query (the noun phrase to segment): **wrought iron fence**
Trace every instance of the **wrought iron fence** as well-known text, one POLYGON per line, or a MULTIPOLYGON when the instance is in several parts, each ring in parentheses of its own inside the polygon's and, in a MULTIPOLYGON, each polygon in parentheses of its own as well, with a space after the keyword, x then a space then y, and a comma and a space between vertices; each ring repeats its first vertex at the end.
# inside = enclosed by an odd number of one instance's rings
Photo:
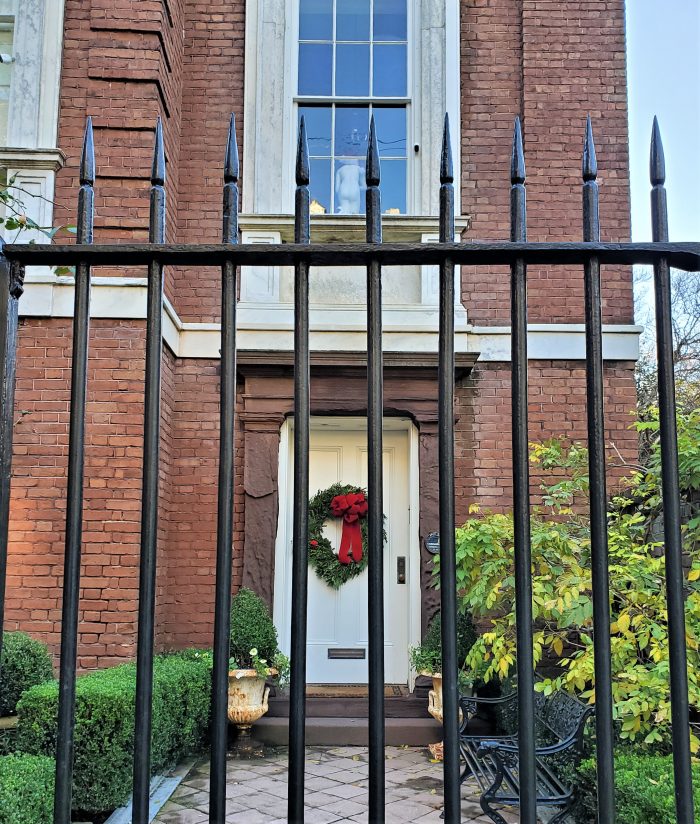
POLYGON ((0 250, 0 627, 5 603, 18 305, 27 265, 75 266, 75 287, 57 758, 55 824, 70 824, 83 494, 83 474, 90 296, 92 266, 146 266, 148 271, 133 824, 147 824, 153 679, 162 330, 163 270, 166 265, 221 266, 221 373, 210 822, 224 822, 226 801, 227 670, 233 546, 234 398, 236 385, 236 287, 238 266, 294 265, 294 521, 290 722, 289 722, 289 821, 304 822, 308 488, 309 487, 309 267, 367 266, 369 597, 369 816, 374 823, 384 821, 384 613, 382 552, 382 454, 383 382, 381 294, 383 264, 439 264, 439 495, 441 548, 444 737, 444 820, 460 822, 455 556, 453 392, 454 393, 454 265, 510 265, 520 816, 525 824, 537 824, 530 533, 526 267, 530 264, 575 264, 584 267, 599 822, 615 822, 600 264, 654 264, 674 759, 677 822, 693 824, 669 267, 700 271, 700 243, 668 243, 664 156, 656 120, 651 143, 653 243, 600 243, 597 169, 590 119, 583 144, 583 243, 527 243, 525 169, 520 123, 516 120, 511 164, 511 241, 502 243, 455 243, 453 169, 446 117, 440 169, 439 243, 388 244, 381 241, 380 168, 374 124, 371 124, 366 166, 366 243, 313 245, 310 241, 309 159, 303 118, 296 159, 295 242, 293 244, 241 245, 238 242, 238 152, 232 117, 224 164, 223 231, 221 245, 165 244, 165 170, 162 124, 157 124, 151 177, 149 243, 93 244, 93 127, 88 119, 80 167, 77 244, 65 246, 5 245, 0 250))

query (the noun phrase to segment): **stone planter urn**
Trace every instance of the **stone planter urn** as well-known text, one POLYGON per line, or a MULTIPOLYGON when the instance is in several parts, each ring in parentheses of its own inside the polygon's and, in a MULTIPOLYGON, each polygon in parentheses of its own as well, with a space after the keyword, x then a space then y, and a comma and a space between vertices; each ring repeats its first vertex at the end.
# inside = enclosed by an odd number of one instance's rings
POLYGON ((252 724, 265 714, 268 710, 268 704, 269 688, 264 677, 260 677, 255 669, 238 669, 229 671, 228 704, 228 719, 236 726, 241 734, 249 734, 252 724))
MULTIPOLYGON (((428 698, 428 711, 431 716, 441 724, 443 723, 443 692, 442 687, 443 679, 441 673, 420 673, 432 677, 433 685, 433 689, 429 691, 428 698)), ((459 723, 462 724, 463 718, 463 713, 460 707, 459 712, 459 723)))
POLYGON ((433 689, 429 691, 428 698, 428 713, 442 725, 443 720, 443 704, 442 677, 442 673, 420 673, 427 675, 432 678, 433 685, 433 689))

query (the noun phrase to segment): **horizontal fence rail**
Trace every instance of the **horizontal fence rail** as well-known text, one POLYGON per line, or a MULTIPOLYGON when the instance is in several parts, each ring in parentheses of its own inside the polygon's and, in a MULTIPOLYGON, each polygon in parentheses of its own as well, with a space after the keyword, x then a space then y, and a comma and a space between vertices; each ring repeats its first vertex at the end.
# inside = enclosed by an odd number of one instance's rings
POLYGON ((304 822, 310 412, 309 279, 311 266, 364 266, 367 272, 367 428, 369 513, 369 817, 372 822, 384 822, 383 353, 382 353, 382 267, 401 265, 439 265, 438 450, 439 518, 443 549, 440 567, 444 719, 444 819, 449 824, 461 821, 456 618, 454 376, 454 266, 509 266, 511 287, 512 445, 516 584, 517 675, 520 686, 518 752, 520 821, 535 824, 539 809, 534 694, 530 469, 528 467, 527 271, 530 265, 573 265, 583 267, 596 706, 598 821, 615 824, 609 569, 608 568, 601 265, 653 264, 656 305, 674 774, 678 824, 691 824, 694 820, 690 760, 681 529, 672 338, 670 268, 700 272, 700 243, 669 243, 663 150, 656 120, 651 145, 653 243, 600 243, 598 178, 592 127, 588 119, 582 156, 582 242, 532 243, 527 241, 525 160, 520 122, 516 119, 511 161, 511 241, 484 243, 455 241, 453 168, 447 117, 440 160, 439 243, 382 243, 381 170, 374 121, 371 121, 366 163, 366 241, 362 243, 310 243, 309 159, 304 119, 301 120, 297 146, 294 244, 239 244, 238 142, 232 117, 224 154, 222 244, 165 244, 165 155, 160 120, 155 129, 150 205, 149 244, 93 244, 94 153, 91 124, 88 120, 80 169, 77 244, 68 246, 8 244, 0 246, 0 626, 4 615, 19 298, 22 295, 25 266, 76 266, 54 824, 70 824, 91 283, 95 267, 147 267, 146 371, 138 624, 133 824, 147 824, 150 775, 160 426, 163 270, 166 265, 220 267, 222 332, 209 822, 225 821, 228 642, 233 567, 234 428, 236 398, 236 297, 239 266, 294 266, 294 510, 292 539, 292 622, 288 821, 304 822))
POLYGON ((221 266, 228 261, 245 266, 294 265, 299 261, 311 266, 365 266, 374 259, 383 265, 438 265, 448 258, 456 264, 485 266, 508 265, 519 259, 527 265, 583 265, 594 256, 603 264, 616 265, 653 264, 664 257, 671 267, 687 271, 700 271, 700 243, 692 242, 678 243, 545 243, 475 242, 462 243, 383 243, 376 247, 371 243, 248 244, 106 244, 58 246, 44 246, 25 244, 6 244, 3 250, 7 259, 26 265, 72 266, 84 261, 93 266, 146 266, 155 260, 164 265, 221 266))

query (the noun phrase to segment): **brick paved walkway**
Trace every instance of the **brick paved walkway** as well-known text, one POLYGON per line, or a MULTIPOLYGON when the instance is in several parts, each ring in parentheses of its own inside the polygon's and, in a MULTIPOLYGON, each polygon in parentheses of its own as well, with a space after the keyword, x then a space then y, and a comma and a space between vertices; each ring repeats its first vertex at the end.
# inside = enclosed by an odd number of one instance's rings
MULTIPOLYGON (((307 751, 306 774, 306 824, 327 824, 344 821, 367 822, 368 753, 364 747, 308 747, 307 751)), ((267 757, 248 760, 231 759, 228 764, 227 824, 281 824, 287 820, 287 751, 279 750, 267 757)), ((442 805, 442 764, 431 762, 427 749, 386 747, 386 821, 411 824, 415 822, 439 824, 442 805)), ((154 821, 163 824, 207 824, 209 767, 206 759, 195 765, 154 821)), ((492 824, 479 807, 476 783, 467 783, 463 788, 462 821, 492 824)), ((504 812, 509 823, 518 821, 517 815, 504 812)))

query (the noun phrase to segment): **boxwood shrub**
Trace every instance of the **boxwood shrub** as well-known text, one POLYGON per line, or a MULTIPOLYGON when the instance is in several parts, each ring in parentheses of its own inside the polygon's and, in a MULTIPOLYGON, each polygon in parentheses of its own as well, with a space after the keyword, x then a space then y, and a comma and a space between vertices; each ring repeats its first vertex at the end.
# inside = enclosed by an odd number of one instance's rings
POLYGON ((278 651, 278 639, 276 630, 267 605, 255 592, 242 586, 232 600, 230 631, 230 654, 241 668, 252 668, 251 649, 257 649, 259 657, 271 662, 278 651))
POLYGON ((53 820, 53 804, 55 763, 52 758, 27 755, 10 755, 0 757, 0 824, 50 824, 53 820))
MULTIPOLYGON (((651 755, 633 750, 625 753, 618 751, 615 756, 615 800, 618 821, 628 824, 676 824, 672 755, 651 755)), ((594 759, 588 759, 579 766, 581 802, 577 817, 580 822, 596 821, 595 803, 596 770, 594 759)), ((700 812, 700 762, 692 762, 695 810, 700 812)))
POLYGON ((53 676, 52 661, 46 646, 23 632, 4 632, 3 636, 2 653, 2 665, 0 669, 0 717, 14 714, 18 700, 23 692, 33 686, 51 680, 53 676))
MULTIPOLYGON (((125 664, 78 677, 76 686, 75 745, 73 808, 90 812, 103 812, 124 804, 131 793, 136 676, 135 664, 125 664)), ((211 654, 206 652, 158 656, 154 662, 152 752, 152 768, 154 772, 173 765, 188 754, 199 750, 205 742, 209 727, 211 682, 211 654)), ((33 688, 24 694, 18 705, 17 748, 23 752, 53 756, 55 752, 58 705, 58 685, 56 681, 33 688)))

